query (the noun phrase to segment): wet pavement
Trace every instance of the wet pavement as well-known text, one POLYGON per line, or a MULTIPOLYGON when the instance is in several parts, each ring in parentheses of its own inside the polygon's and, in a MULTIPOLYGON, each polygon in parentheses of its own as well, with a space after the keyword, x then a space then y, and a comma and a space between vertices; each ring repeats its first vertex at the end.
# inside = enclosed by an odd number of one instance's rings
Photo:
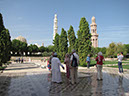
POLYGON ((103 70, 103 81, 97 81, 96 70, 96 68, 94 67, 89 69, 85 68, 79 68, 78 81, 78 83, 73 85, 67 80, 66 75, 66 74, 62 72, 62 75, 63 83, 61 84, 52 83, 51 80, 51 76, 50 72, 46 69, 42 69, 39 67, 33 64, 29 63, 23 64, 19 64, 16 63, 9 65, 7 69, 2 73, 0 73, 0 96, 129 96, 129 70, 125 70, 124 73, 125 74, 118 74, 118 69, 104 67, 103 70))

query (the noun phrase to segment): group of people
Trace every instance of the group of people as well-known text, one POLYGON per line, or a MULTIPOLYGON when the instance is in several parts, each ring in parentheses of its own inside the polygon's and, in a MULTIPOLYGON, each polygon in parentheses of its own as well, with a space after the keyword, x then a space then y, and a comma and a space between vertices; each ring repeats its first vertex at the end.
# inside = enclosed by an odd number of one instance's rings
MULTIPOLYGON (((78 72, 79 58, 79 57, 74 49, 73 49, 71 54, 68 54, 68 53, 65 55, 64 64, 66 64, 66 74, 69 81, 71 81, 72 84, 76 84, 77 82, 78 75, 77 77, 78 72)), ((60 70, 60 65, 64 70, 64 66, 61 63, 58 57, 57 58, 57 53, 55 52, 53 52, 49 60, 48 61, 48 69, 51 70, 52 74, 52 82, 59 83, 59 84, 62 83, 61 73, 60 70)), ((97 63, 96 62, 97 74, 97 80, 103 80, 102 77, 102 69, 103 61, 105 61, 104 56, 103 57, 102 52, 99 52, 96 58, 95 59, 97 63)), ((120 56, 119 54, 118 56, 118 60, 119 72, 122 73, 123 71, 122 65, 122 61, 123 57, 124 57, 122 51, 120 56)), ((90 66, 90 54, 89 53, 86 59, 87 67, 88 69, 90 66)))
MULTIPOLYGON (((68 52, 65 56, 64 62, 66 65, 66 69, 67 77, 70 81, 71 78, 71 83, 73 84, 77 83, 77 73, 79 62, 79 56, 77 55, 75 50, 73 49, 71 54, 68 54, 68 52)), ((61 73, 60 70, 60 66, 64 69, 65 69, 63 65, 61 63, 58 57, 57 58, 57 53, 55 52, 53 52, 49 60, 48 61, 48 69, 51 70, 52 74, 52 82, 58 83, 58 84, 62 83, 61 73)))
MULTIPOLYGON (((102 77, 102 69, 103 61, 105 61, 104 56, 103 58, 102 52, 99 52, 98 55, 95 60, 97 61, 96 65, 97 71, 97 80, 103 80, 102 77)), ((118 73, 123 73, 122 61, 124 57, 123 52, 120 52, 120 54, 117 54, 118 65, 119 71, 118 73)), ((86 60, 87 64, 87 68, 89 68, 90 64, 90 56, 89 53, 86 60)))
POLYGON ((24 62, 23 58, 16 58, 16 62, 19 63, 23 63, 24 62))

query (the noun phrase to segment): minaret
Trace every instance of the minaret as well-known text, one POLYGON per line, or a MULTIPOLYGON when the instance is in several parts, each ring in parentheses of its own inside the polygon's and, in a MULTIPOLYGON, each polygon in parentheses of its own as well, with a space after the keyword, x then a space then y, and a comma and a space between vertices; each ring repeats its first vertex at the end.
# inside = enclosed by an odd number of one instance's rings
POLYGON ((53 41, 55 38, 55 36, 57 32, 58 27, 57 24, 57 14, 55 14, 54 23, 54 28, 53 37, 53 41))
POLYGON ((44 46, 44 43, 42 43, 42 46, 44 46))
POLYGON ((91 38, 92 46, 96 48, 97 46, 98 48, 98 39, 97 28, 97 24, 95 22, 95 17, 93 15, 92 19, 92 23, 90 25, 91 29, 91 33, 92 37, 91 38))

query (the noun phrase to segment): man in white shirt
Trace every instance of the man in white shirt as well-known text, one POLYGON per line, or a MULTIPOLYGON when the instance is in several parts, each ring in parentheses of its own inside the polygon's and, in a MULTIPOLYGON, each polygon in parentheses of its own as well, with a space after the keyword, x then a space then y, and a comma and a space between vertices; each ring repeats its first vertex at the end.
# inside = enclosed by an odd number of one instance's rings
POLYGON ((71 77, 71 83, 73 84, 77 83, 77 81, 78 75, 77 77, 78 70, 79 60, 79 56, 77 55, 75 50, 73 48, 70 60, 72 62, 70 64, 71 66, 70 71, 71 75, 70 73, 71 77), (72 65, 73 63, 73 59, 75 58, 77 62, 76 61, 77 65, 75 66, 72 65))
POLYGON ((61 73, 60 70, 60 65, 64 70, 64 67, 61 63, 59 59, 58 57, 57 59, 57 53, 54 53, 51 61, 52 67, 51 65, 52 71, 52 82, 54 82, 60 84, 62 83, 61 73))
POLYGON ((124 59, 123 52, 120 53, 122 54, 117 57, 118 61, 119 73, 123 73, 122 63, 123 57, 124 59))

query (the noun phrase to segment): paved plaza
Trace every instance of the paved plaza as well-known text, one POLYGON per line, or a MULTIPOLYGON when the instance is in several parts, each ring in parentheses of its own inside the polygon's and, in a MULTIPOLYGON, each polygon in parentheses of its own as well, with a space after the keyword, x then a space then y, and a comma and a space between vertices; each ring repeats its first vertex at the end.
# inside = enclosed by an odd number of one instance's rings
POLYGON ((129 70, 124 70, 124 73, 122 74, 118 74, 118 69, 104 67, 103 70, 103 81, 97 81, 96 72, 96 68, 94 67, 90 68, 90 69, 79 67, 78 78, 78 83, 73 85, 66 79, 66 75, 63 71, 62 74, 63 83, 61 84, 52 83, 51 80, 51 76, 50 72, 46 69, 45 68, 43 69, 36 65, 31 63, 20 64, 18 63, 13 63, 9 65, 3 73, 0 73, 0 96, 129 96, 129 70))

